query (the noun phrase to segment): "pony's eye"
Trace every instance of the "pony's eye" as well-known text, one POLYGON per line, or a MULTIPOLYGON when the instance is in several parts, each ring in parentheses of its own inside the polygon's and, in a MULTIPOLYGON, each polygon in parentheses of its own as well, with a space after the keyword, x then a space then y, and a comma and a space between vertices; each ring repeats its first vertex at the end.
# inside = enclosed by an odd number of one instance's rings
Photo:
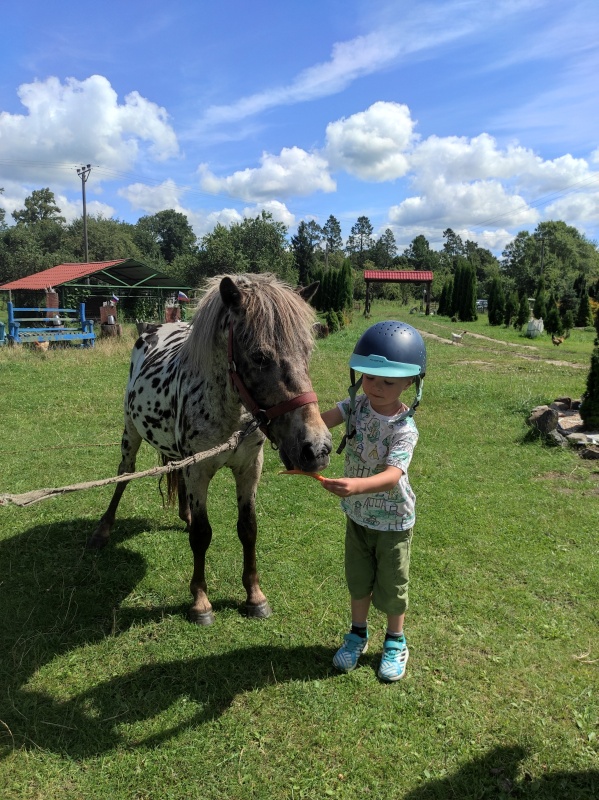
POLYGON ((261 368, 265 368, 271 364, 272 359, 267 355, 263 352, 259 351, 252 354, 251 357, 253 364, 261 368))

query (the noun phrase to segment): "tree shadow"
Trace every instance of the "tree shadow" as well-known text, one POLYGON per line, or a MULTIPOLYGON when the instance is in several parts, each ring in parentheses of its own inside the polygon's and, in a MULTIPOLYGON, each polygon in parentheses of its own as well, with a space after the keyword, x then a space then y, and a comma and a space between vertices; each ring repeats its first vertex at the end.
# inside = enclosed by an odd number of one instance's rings
POLYGON ((528 753, 522 747, 505 745, 493 748, 483 755, 469 762, 456 772, 444 778, 427 782, 404 796, 401 800, 447 800, 452 797, 461 800, 508 800, 512 798, 534 798, 538 800, 595 800, 599 795, 599 771, 563 772, 549 772, 537 781, 525 772, 522 777, 520 764, 528 753))

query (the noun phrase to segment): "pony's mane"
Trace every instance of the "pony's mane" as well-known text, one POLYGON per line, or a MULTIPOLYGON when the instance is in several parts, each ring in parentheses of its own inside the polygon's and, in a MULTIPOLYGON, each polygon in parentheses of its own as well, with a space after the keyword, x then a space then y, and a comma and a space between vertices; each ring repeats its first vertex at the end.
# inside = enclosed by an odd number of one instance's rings
POLYGON ((297 351, 298 345, 304 347, 308 355, 314 344, 313 326, 315 319, 314 311, 291 286, 269 273, 249 274, 219 275, 208 280, 201 300, 193 317, 191 331, 182 353, 187 358, 194 369, 201 371, 212 364, 214 348, 220 335, 225 330, 229 311, 222 300, 219 289, 222 278, 229 277, 244 294, 239 319, 241 324, 236 326, 237 341, 249 352, 264 351, 276 344, 276 349, 288 352, 297 351))

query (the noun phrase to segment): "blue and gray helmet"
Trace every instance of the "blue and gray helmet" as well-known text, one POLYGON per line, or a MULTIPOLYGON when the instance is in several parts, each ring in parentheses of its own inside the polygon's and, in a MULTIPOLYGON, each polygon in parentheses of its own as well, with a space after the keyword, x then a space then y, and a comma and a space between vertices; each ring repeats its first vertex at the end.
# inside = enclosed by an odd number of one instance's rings
POLYGON ((426 372, 426 348, 421 334, 413 327, 403 322, 391 320, 378 323, 367 329, 357 342, 349 362, 350 368, 351 384, 349 388, 350 402, 350 412, 346 421, 346 433, 337 451, 341 452, 345 446, 347 439, 353 437, 355 433, 354 420, 356 395, 362 383, 362 378, 356 381, 355 371, 368 375, 396 378, 403 377, 414 377, 416 385, 416 396, 410 407, 399 416, 398 421, 413 415, 422 397, 423 380, 426 372))
POLYGON ((371 375, 389 377, 403 377, 416 376, 423 379, 426 371, 426 348, 421 335, 415 328, 403 322, 391 320, 378 323, 367 329, 357 342, 350 360, 350 367, 354 370, 371 375))

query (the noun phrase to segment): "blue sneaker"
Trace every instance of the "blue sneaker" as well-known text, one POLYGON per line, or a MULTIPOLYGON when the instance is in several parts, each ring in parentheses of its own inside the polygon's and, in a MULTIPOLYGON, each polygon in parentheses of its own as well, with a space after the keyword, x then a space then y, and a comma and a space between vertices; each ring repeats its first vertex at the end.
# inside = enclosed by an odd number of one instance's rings
POLYGON ((364 638, 350 632, 344 636, 344 640, 343 644, 334 655, 333 660, 333 665, 339 670, 345 673, 352 671, 357 665, 360 655, 366 651, 368 647, 368 635, 364 638))
POLYGON ((378 672, 378 677, 385 682, 391 682, 399 680, 404 676, 409 653, 405 638, 398 641, 389 639, 385 641, 383 647, 383 654, 378 672))

